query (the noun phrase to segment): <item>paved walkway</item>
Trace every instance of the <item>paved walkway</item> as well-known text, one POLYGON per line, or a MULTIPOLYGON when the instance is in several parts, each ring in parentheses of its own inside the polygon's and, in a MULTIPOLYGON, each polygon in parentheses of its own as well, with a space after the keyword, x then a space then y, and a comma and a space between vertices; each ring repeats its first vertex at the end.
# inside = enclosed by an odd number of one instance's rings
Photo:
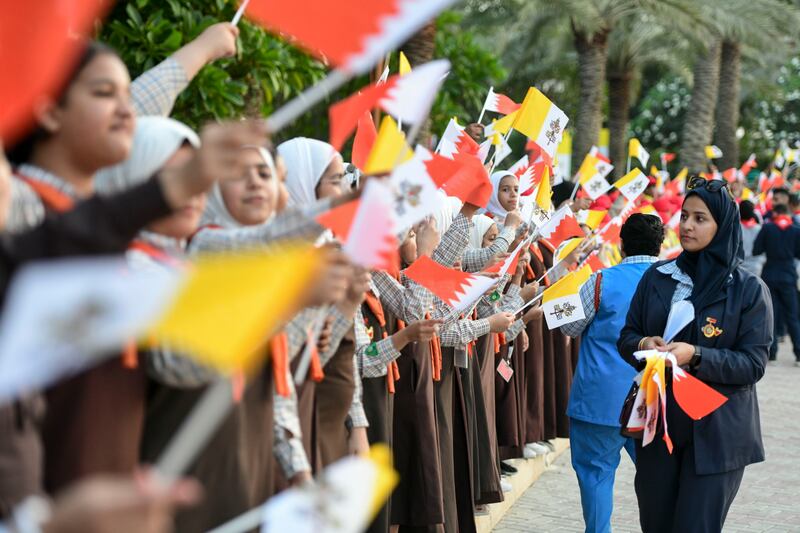
MULTIPOLYGON (((771 364, 758 387, 762 424, 762 430, 767 456, 766 462, 751 466, 746 469, 741 488, 728 516, 725 533, 800 532, 800 506, 797 497, 800 486, 800 367, 793 367, 794 359, 789 345, 783 344, 776 364, 771 364)), ((520 499, 495 528, 495 533, 528 532, 581 532, 583 528, 578 487, 567 450, 520 499)), ((614 533, 639 533, 637 505, 633 487, 634 467, 624 453, 615 488, 615 508, 612 523, 614 533)))

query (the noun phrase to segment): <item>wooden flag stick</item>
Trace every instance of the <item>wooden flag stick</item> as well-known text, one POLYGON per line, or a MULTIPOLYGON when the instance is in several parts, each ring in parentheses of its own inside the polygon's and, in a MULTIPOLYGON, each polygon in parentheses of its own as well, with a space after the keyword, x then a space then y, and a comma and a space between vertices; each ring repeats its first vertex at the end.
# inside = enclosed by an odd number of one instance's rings
POLYGON ((628 155, 627 160, 626 171, 626 175, 630 172, 631 168, 631 159, 630 155, 628 155))
POLYGON ((171 483, 179 477, 183 475, 217 429, 229 411, 233 403, 232 385, 230 379, 222 377, 209 386, 169 443, 165 451, 161 454, 156 467, 157 471, 167 483, 171 483))
POLYGON ((251 0, 244 0, 235 14, 231 22, 232 26, 237 26, 243 15, 250 1, 251 0))
POLYGON ((309 109, 315 105, 345 83, 352 77, 351 73, 341 69, 337 69, 330 72, 323 80, 307 89, 302 93, 285 104, 266 119, 267 128, 271 134, 275 134, 294 121, 309 109))
POLYGON ((522 306, 513 313, 515 315, 521 312, 535 303, 542 299, 544 292, 543 290, 541 293, 522 306))

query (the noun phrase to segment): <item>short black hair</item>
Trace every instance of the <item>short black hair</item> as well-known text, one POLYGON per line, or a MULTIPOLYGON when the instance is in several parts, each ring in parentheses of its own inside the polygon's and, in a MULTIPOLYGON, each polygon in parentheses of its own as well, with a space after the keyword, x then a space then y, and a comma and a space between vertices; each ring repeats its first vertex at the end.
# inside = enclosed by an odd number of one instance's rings
POLYGON ((621 227, 620 236, 622 243, 622 249, 627 257, 640 255, 658 256, 665 236, 664 228, 660 217, 647 214, 636 213, 630 216, 621 227))
POLYGON ((772 189, 772 193, 774 197, 775 194, 781 194, 785 195, 789 198, 791 196, 789 191, 787 188, 783 187, 776 187, 772 189))
POLYGON ((774 206, 773 207, 772 212, 776 215, 788 215, 790 212, 789 207, 785 204, 778 204, 774 206))
POLYGON ((755 212, 755 207, 753 203, 748 200, 744 200, 739 204, 740 218, 742 220, 758 220, 755 212))

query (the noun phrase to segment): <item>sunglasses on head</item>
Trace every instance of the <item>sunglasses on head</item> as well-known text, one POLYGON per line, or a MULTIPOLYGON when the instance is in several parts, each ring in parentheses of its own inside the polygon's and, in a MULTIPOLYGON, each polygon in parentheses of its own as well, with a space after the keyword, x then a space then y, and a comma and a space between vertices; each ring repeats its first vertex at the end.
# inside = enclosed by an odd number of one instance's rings
POLYGON ((729 196, 734 197, 728 187, 728 183, 723 180, 711 180, 701 177, 692 177, 687 184, 687 189, 690 190, 704 188, 710 192, 717 192, 723 189, 727 192, 729 196))

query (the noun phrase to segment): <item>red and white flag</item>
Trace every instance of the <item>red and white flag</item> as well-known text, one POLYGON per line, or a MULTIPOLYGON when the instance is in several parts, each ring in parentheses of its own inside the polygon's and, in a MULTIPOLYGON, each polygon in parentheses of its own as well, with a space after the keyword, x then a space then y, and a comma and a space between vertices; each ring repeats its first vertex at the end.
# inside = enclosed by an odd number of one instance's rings
POLYGON ((426 288, 436 296, 459 312, 466 310, 488 290, 493 286, 496 280, 488 277, 469 273, 440 265, 428 257, 423 255, 416 260, 411 266, 403 271, 406 276, 426 288))
POLYGON ((317 222, 329 229, 343 242, 343 249, 353 262, 370 269, 392 270, 397 268, 399 262, 396 224, 394 207, 395 199, 390 187, 376 180, 369 180, 360 198, 339 206, 316 217, 317 222))
POLYGON ((746 161, 742 165, 740 169, 740 173, 745 179, 750 171, 755 167, 756 163, 756 156, 753 152, 746 161))
POLYGON ((463 202, 482 207, 487 205, 492 193, 493 189, 486 170, 482 163, 474 155, 457 153, 453 158, 448 158, 436 153, 432 153, 423 147, 418 146, 415 155, 424 165, 424 170, 431 180, 449 196, 459 198, 463 202))
POLYGON ((457 153, 461 153, 478 155, 480 148, 477 142, 467 134, 464 127, 458 124, 455 118, 451 118, 442 136, 436 149, 436 152, 446 157, 451 158, 457 153))
POLYGON ((619 216, 615 217, 598 232, 597 237, 604 243, 612 245, 619 245, 621 241, 620 235, 623 219, 619 216))
POLYGON ((571 209, 567 204, 553 213, 549 221, 542 226, 539 231, 540 236, 548 241, 552 246, 557 247, 565 240, 574 237, 583 237, 584 233, 582 229, 575 218, 571 209))
POLYGON ((370 111, 366 110, 358 120, 358 123, 355 136, 353 141, 352 154, 351 158, 354 165, 363 171, 366 167, 367 162, 371 151, 377 137, 377 131, 370 111))
POLYGON ((681 216, 681 211, 676 211, 674 215, 667 221, 666 226, 676 232, 680 224, 681 216))
POLYGON ((515 111, 521 107, 522 105, 515 102, 507 96, 493 91, 493 87, 490 88, 482 110, 482 114, 486 111, 490 111, 502 114, 507 115, 515 111))
POLYGON ((385 83, 377 83, 331 106, 329 110, 330 128, 330 142, 338 151, 365 112, 378 107, 397 118, 401 117, 405 123, 415 124, 425 120, 440 86, 449 71, 450 63, 446 60, 437 60, 425 64, 416 68, 408 74, 391 76, 385 83))
POLYGON ((325 60, 340 69, 356 74, 366 72, 388 52, 398 47, 422 26, 455 1, 453 0, 371 0, 367 2, 359 0, 305 0, 301 2, 288 2, 273 0, 252 0, 245 13, 270 30, 287 37, 318 57, 325 60))

